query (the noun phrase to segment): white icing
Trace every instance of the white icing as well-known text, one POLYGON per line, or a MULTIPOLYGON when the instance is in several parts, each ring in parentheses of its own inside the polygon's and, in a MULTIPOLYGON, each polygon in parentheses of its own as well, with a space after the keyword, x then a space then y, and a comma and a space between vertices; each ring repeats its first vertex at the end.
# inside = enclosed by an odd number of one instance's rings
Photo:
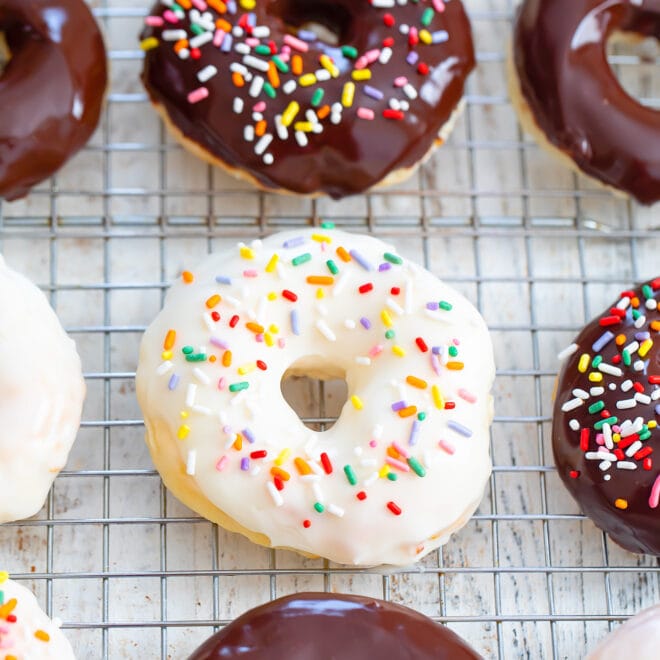
POLYGON ((57 473, 63 468, 79 427, 85 388, 80 362, 74 343, 65 333, 42 292, 24 277, 9 268, 0 255, 0 482, 3 495, 0 499, 0 523, 26 518, 38 512, 57 473))
POLYGON ((40 607, 34 595, 29 590, 12 580, 6 580, 0 584, 0 591, 4 595, 0 610, 6 605, 7 614, 16 616, 16 621, 8 621, 5 615, 0 618, 0 658, 14 656, 20 660, 74 660, 74 655, 70 644, 61 630, 58 622, 50 619, 40 607), (47 636, 47 640, 39 639, 35 633, 42 637, 47 636), (12 609, 13 599, 17 602, 12 609))
POLYGON ((636 660, 658 660, 660 645, 660 605, 655 605, 639 613, 606 637, 592 653, 588 656, 587 660, 620 660, 624 658, 630 658, 636 660))
POLYGON ((179 498, 211 519, 223 521, 218 509, 240 525, 239 531, 263 534, 260 541, 355 565, 408 564, 440 545, 468 520, 478 505, 491 470, 488 427, 492 418, 491 387, 495 374, 491 340, 482 317, 466 299, 425 270, 406 262, 379 273, 384 253, 396 250, 373 238, 330 230, 306 230, 273 235, 242 256, 240 247, 211 256, 195 270, 193 284, 177 283, 169 291, 164 308, 143 337, 136 387, 147 425, 147 441, 165 482, 179 498), (328 432, 311 432, 284 400, 280 388, 281 378, 295 364, 295 373, 318 377, 346 377, 349 397, 336 424, 328 432), (390 462, 397 481, 377 475, 387 460, 386 448, 394 442, 425 467, 426 477, 417 476, 402 455, 390 462), (258 309, 261 299, 268 300, 256 322, 268 330, 274 323, 279 331, 260 343, 246 327, 250 310, 258 309), (285 448, 291 451, 281 467, 292 476, 282 491, 273 488, 272 463, 285 448), (391 407, 402 395, 428 417, 423 422, 401 417, 391 407), (222 315, 211 338, 204 318, 206 301, 216 293, 224 298, 214 309, 222 315), (206 346, 217 362, 186 362, 182 348, 206 346), (331 276, 326 260, 332 259, 340 270, 332 287, 307 284, 306 276, 331 276), (334 252, 340 246, 356 251, 375 268, 369 272, 354 259, 347 264, 334 252), (445 400, 456 403, 452 411, 435 407, 431 386, 437 384, 445 400), (211 416, 198 414, 186 404, 191 382, 195 384, 195 403, 212 411, 211 416), (305 458, 317 480, 302 479, 293 461, 296 457, 305 458), (258 450, 267 450, 267 458, 251 460, 248 471, 240 470, 241 459, 258 450), (170 328, 177 332, 172 355, 163 355, 164 339, 170 328), (232 448, 233 440, 247 428, 256 441, 252 444, 244 438, 242 451, 232 448), (265 361, 267 368, 240 375, 237 370, 257 360, 265 361), (427 303, 443 300, 454 307, 427 315, 427 303), (221 343, 232 351, 232 367, 223 367, 221 343), (405 382, 410 375, 428 382, 426 390, 418 389, 405 382), (321 453, 330 456, 334 470, 329 476, 322 468, 321 453), (346 464, 352 466, 359 484, 350 485, 344 471, 346 464), (228 385, 248 381, 248 390, 230 394, 228 385), (195 452, 195 475, 185 475, 191 450, 195 452), (242 288, 245 270, 257 271, 246 291, 242 288), (396 338, 386 339, 383 318, 392 323, 396 338), (313 259, 293 267, 292 259, 308 252, 313 259), (301 236, 304 243, 288 250, 283 244, 301 236), (322 492, 325 511, 319 514, 313 507, 322 492), (370 281, 375 288, 362 296, 357 288, 370 281), (283 288, 298 295, 296 303, 282 297, 283 288), (266 271, 273 254, 279 255, 279 267, 266 271), (430 349, 423 353, 414 341, 421 336, 430 349), (386 506, 393 501, 404 513, 395 516, 386 506), (317 289, 323 289, 323 315, 318 308, 317 289), (208 376, 209 386, 195 376, 197 368, 208 376), (230 329, 229 322, 234 314, 241 316, 237 327, 230 329), (447 368, 450 362, 464 362, 462 371, 447 368), (296 310, 298 335, 294 335, 291 314, 296 310), (164 373, 161 365, 170 360, 175 368, 164 373), (174 391, 167 388, 172 377, 180 379, 174 391), (405 358, 393 354, 394 345, 405 351, 405 358), (315 241, 313 236, 330 237, 331 243, 315 241), (448 355, 456 339, 458 357, 448 355), (225 304, 228 296, 237 298, 237 305, 225 304), (365 317, 372 325, 368 331, 360 320, 365 317), (366 491, 367 500, 357 500, 359 491, 366 491), (231 286, 215 281, 231 277, 231 286), (440 346, 441 354, 433 357, 433 346, 440 346), (255 476, 249 471, 256 466, 263 468, 255 476))

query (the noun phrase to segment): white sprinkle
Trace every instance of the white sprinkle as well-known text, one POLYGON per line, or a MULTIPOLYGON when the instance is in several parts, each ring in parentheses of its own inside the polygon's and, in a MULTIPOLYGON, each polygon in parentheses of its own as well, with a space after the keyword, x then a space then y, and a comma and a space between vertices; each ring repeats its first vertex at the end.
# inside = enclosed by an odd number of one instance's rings
POLYGON ((372 438, 377 440, 382 438, 383 432, 384 432, 384 428, 381 424, 377 424, 372 431, 372 438))
POLYGON ((628 461, 621 461, 617 462, 617 468, 620 469, 631 470, 635 470, 638 468, 637 467, 636 463, 628 461))
POLYGON ((255 76, 250 86, 249 95, 253 98, 257 98, 261 92, 263 88, 265 80, 262 76, 255 76))
POLYGON ((616 403, 616 408, 622 410, 635 408, 637 404, 636 398, 620 400, 616 403))
POLYGON ((302 131, 295 131, 295 137, 298 144, 302 149, 308 145, 308 139, 306 133, 302 131))
POLYGON ((312 488, 316 501, 322 504, 325 504, 325 500, 324 495, 320 486, 317 482, 312 483, 312 488))
POLYGON ((192 411, 207 416, 211 416, 213 415, 213 411, 209 408, 205 406, 197 405, 195 405, 191 407, 192 411))
POLYGON ((172 362, 168 360, 160 364, 159 366, 156 370, 157 375, 163 375, 169 372, 174 366, 172 362))
POLYGON ((208 65, 198 72, 197 77, 200 82, 205 83, 216 75, 218 71, 216 67, 212 65, 208 65))
POLYGON ((339 297, 345 288, 348 283, 351 276, 349 271, 344 271, 340 276, 335 282, 333 289, 333 297, 339 297))
POLYGON ((246 125, 244 129, 244 137, 245 141, 250 142, 254 141, 254 132, 255 130, 253 125, 246 125))
POLYGON ((580 424, 578 420, 576 419, 571 419, 569 422, 569 426, 573 431, 577 431, 580 430, 580 424))
POLYGON ((621 389, 624 393, 625 392, 629 391, 633 386, 633 384, 632 380, 628 379, 621 384, 621 389))
POLYGON ((378 480, 379 476, 378 472, 373 472, 364 482, 364 487, 368 487, 372 485, 378 480))
POLYGON ((579 348, 577 344, 573 343, 562 350, 557 356, 558 360, 563 360, 574 354, 579 348))
POLYGON ((635 394, 635 399, 640 403, 644 405, 649 405, 651 402, 651 397, 643 393, 639 392, 635 394))
POLYGON ((344 327, 350 330, 352 330, 356 328, 356 323, 354 320, 350 319, 346 319, 344 322, 344 327))
POLYGON ((197 385, 193 383, 189 383, 186 393, 186 398, 185 402, 186 406, 192 408, 195 403, 196 394, 197 390, 197 385))
POLYGON ((355 359, 355 362, 360 365, 365 366, 370 366, 371 364, 371 359, 368 357, 357 356, 355 359))
POLYGON ((623 371, 619 368, 609 364, 603 362, 598 365, 598 370, 609 375, 616 377, 620 377, 623 375, 623 371))
POLYGON ((405 312, 403 308, 395 301, 391 298, 388 297, 386 301, 386 305, 399 316, 403 316, 405 312))
POLYGON ((297 84, 295 80, 288 80, 282 87, 283 92, 288 95, 292 94, 296 89, 297 88, 297 84))
POLYGON ((268 72, 269 68, 269 63, 266 61, 252 55, 245 55, 242 61, 245 66, 255 69, 262 72, 268 72))
POLYGON ((596 397, 602 396, 605 392, 605 389, 602 387, 592 387, 591 389, 590 387, 590 392, 591 396, 596 397))
POLYGON ((281 507, 285 503, 281 495, 275 486, 270 480, 266 482, 266 486, 271 497, 276 507, 281 507))
POLYGON ((627 448, 625 452, 626 456, 631 457, 641 449, 643 445, 641 441, 637 440, 631 445, 627 448))
POLYGON ((573 399, 568 401, 562 405, 562 412, 568 412, 577 408, 584 403, 582 399, 578 398, 573 399))
POLYGON ((283 115, 279 114, 275 116, 275 121, 276 131, 279 138, 284 141, 288 139, 288 130, 286 126, 282 122, 282 116, 283 115))
POLYGON ((209 377, 198 367, 194 367, 193 372, 194 376, 203 384, 205 385, 209 385, 211 381, 209 377))
POLYGON ((193 449, 188 452, 186 467, 186 473, 189 475, 194 476, 196 471, 196 458, 197 452, 193 449))
POLYGON ((261 137, 255 146, 255 153, 258 155, 262 155, 266 150, 271 143, 273 139, 273 134, 267 133, 261 137))
POLYGON ((574 396, 579 398, 585 400, 589 399, 590 395, 589 393, 581 389, 577 388, 572 391, 574 396))
POLYGON ((189 40, 189 44, 191 48, 199 48, 213 40, 213 32, 203 32, 203 33, 194 37, 189 40))
POLYGON ((328 504, 326 508, 327 512, 337 517, 341 518, 344 516, 345 510, 340 507, 336 505, 331 503, 332 504, 328 504))
POLYGON ((335 342, 336 340, 336 336, 330 328, 325 320, 322 319, 316 322, 316 327, 323 336, 330 341, 335 342))

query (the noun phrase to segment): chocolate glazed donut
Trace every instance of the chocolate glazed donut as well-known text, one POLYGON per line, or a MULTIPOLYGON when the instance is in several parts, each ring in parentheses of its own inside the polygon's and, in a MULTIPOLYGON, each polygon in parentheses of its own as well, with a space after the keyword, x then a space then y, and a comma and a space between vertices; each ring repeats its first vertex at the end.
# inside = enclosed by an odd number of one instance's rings
POLYGON ((106 55, 101 33, 83 0, 0 0, 0 31, 4 36, 11 57, 0 77, 0 196, 11 200, 25 196, 31 187, 50 176, 85 144, 97 126, 107 83, 106 55))
POLYGON ((660 277, 633 291, 624 292, 611 308, 585 328, 567 352, 571 353, 560 375, 554 409, 552 437, 555 460, 561 479, 586 514, 616 542, 629 551, 660 556, 660 381, 660 277))
POLYGON ((513 96, 522 93, 521 117, 525 123, 532 119, 531 133, 541 132, 550 144, 572 159, 580 170, 604 184, 629 194, 642 203, 651 204, 660 200, 660 112, 642 105, 625 91, 616 78, 607 61, 605 45, 614 32, 632 33, 639 36, 660 38, 660 0, 524 0, 514 30, 514 63, 519 85, 513 96))
POLYGON ((453 632, 409 608, 375 599, 348 595, 320 593, 303 593, 279 599, 256 608, 243 615, 214 635, 192 654, 189 660, 211 660, 238 657, 248 660, 363 660, 369 658, 380 658, 390 660, 479 660, 480 656, 453 632))
POLYGON ((440 134, 448 135, 463 93, 464 81, 475 65, 470 24, 460 0, 384 3, 379 8, 367 0, 260 0, 256 2, 206 0, 189 11, 173 11, 164 3, 156 3, 142 35, 142 47, 147 51, 142 79, 153 102, 177 137, 194 153, 268 189, 311 195, 324 193, 336 198, 363 192, 385 179, 393 172, 401 180, 430 150, 440 134), (321 35, 300 28, 310 23, 320 24, 336 35, 338 46, 323 41, 321 35), (248 12, 240 7, 253 6, 248 12))

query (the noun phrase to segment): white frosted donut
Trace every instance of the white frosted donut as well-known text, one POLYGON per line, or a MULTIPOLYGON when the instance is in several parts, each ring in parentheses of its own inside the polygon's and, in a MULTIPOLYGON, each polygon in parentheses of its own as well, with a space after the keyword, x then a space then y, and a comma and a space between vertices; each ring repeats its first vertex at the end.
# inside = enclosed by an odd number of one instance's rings
POLYGON ((3 493, 12 495, 0 498, 0 523, 22 519, 36 514, 43 504, 54 479, 65 463, 79 427, 85 390, 80 361, 73 341, 67 336, 43 293, 28 280, 8 267, 0 254, 0 479, 3 493))
POLYGON ((660 655, 660 603, 642 611, 607 636, 592 653, 588 656, 587 660, 619 660, 626 658, 637 660, 656 660, 660 655))
POLYGON ((396 255, 395 249, 374 238, 323 228, 284 233, 211 256, 169 290, 165 306, 143 337, 136 389, 145 418, 148 446, 165 483, 178 498, 201 515, 264 545, 290 548, 347 565, 408 564, 442 544, 469 519, 480 502, 491 469, 488 430, 492 417, 493 351, 488 331, 479 313, 466 299, 422 268, 396 255), (286 402, 279 388, 284 375, 291 374, 322 378, 346 378, 348 399, 335 426, 324 432, 310 431, 286 402))
POLYGON ((16 660, 74 660, 74 655, 70 644, 61 630, 59 621, 50 619, 42 610, 32 592, 14 581, 7 578, 7 574, 3 572, 0 575, 0 656, 5 660, 12 658, 16 660))

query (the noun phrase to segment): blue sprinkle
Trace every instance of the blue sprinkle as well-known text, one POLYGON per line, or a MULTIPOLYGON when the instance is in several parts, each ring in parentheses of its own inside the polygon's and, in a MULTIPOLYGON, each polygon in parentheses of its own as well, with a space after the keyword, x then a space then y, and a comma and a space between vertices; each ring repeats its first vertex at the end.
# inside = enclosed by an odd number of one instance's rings
POLYGON ((366 329, 368 330, 370 329, 372 324, 371 323, 366 317, 362 317, 360 320, 361 325, 366 329))
POLYGON ((452 420, 448 422, 448 426, 453 430, 461 435, 465 437, 472 437, 473 433, 470 429, 457 422, 452 420))
POLYGON ((230 278, 231 277, 218 275, 215 279, 217 283, 221 284, 230 285, 232 284, 232 279, 230 278))
POLYGON ((610 341, 614 339, 615 335, 610 331, 606 331, 592 346, 592 350, 598 354, 610 341))
POLYGON ((255 27, 257 22, 256 15, 255 13, 251 12, 248 16, 248 25, 251 27, 255 27))
POLYGON ((378 89, 374 87, 369 85, 365 85, 363 89, 364 93, 368 96, 377 100, 382 100, 384 96, 383 92, 378 89))
POLYGON ((300 335, 299 318, 298 312, 295 309, 291 311, 290 318, 292 331, 294 335, 300 335))
POLYGON ((316 33, 310 30, 300 29, 297 35, 301 40, 310 42, 314 41, 318 38, 316 33))
POLYGON ((419 431, 420 423, 416 418, 413 422, 409 438, 409 445, 413 446, 417 444, 419 431))
POLYGON ((350 250, 349 252, 351 256, 361 267, 367 271, 372 271, 373 267, 358 251, 354 250, 350 250))
POLYGON ((304 244, 305 240, 304 236, 299 236, 294 238, 286 240, 283 244, 283 247, 286 249, 297 247, 304 244))
POLYGON ((230 51, 232 47, 233 37, 230 33, 226 33, 226 35, 223 40, 221 46, 221 51, 226 53, 230 51))
POLYGON ((177 374, 173 374, 170 379, 168 385, 169 390, 174 390, 177 386, 180 380, 180 378, 177 374))
POLYGON ((255 437, 253 433, 249 428, 244 428, 241 433, 252 445, 256 441, 255 437))

